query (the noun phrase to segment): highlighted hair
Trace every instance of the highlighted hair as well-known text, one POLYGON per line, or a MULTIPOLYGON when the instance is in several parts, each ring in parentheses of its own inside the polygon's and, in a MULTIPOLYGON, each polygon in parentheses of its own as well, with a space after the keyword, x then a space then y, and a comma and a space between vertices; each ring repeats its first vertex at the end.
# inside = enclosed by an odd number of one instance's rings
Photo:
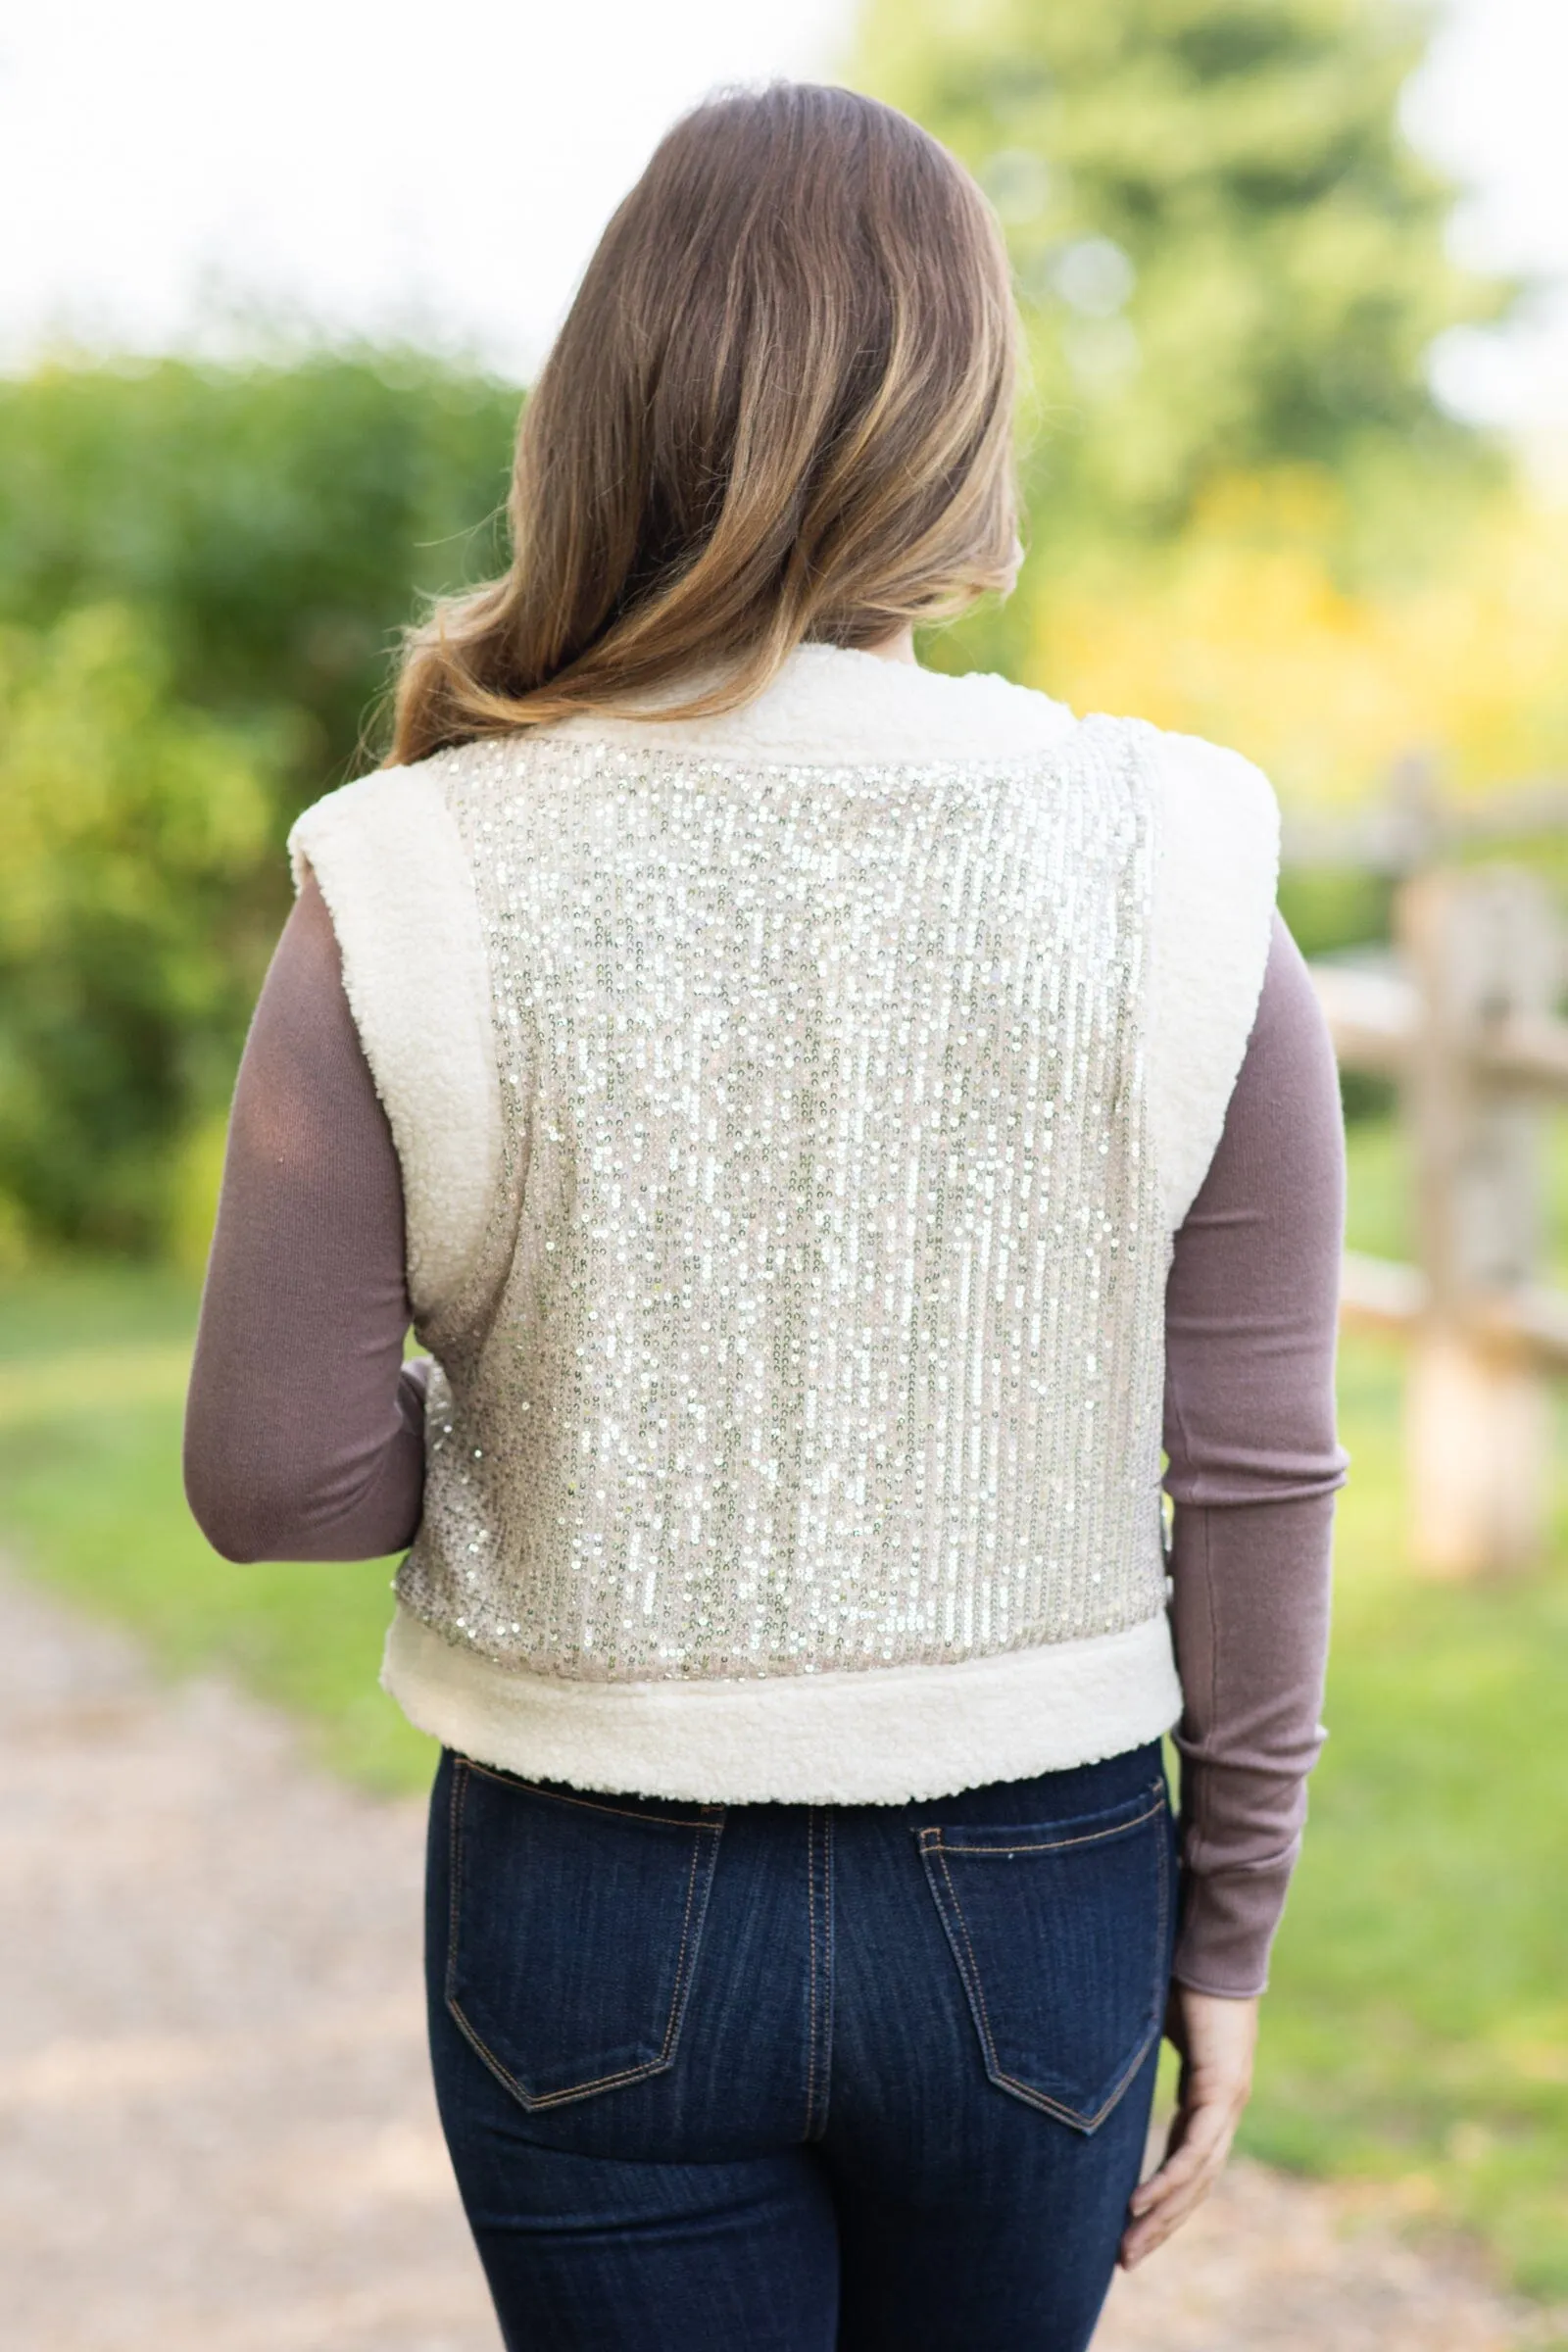
POLYGON ((661 689, 665 717, 729 710, 760 690, 803 640, 864 648, 1011 585, 1018 554, 1011 434, 1017 323, 1004 244, 987 201, 956 160, 903 113, 840 87, 787 82, 704 103, 673 125, 607 227, 520 418, 509 511, 514 558, 504 577, 438 605, 405 644, 390 761, 413 762, 443 747, 601 708, 634 715, 639 696, 661 689), (692 676, 692 694, 677 707, 667 701, 668 682, 692 676))

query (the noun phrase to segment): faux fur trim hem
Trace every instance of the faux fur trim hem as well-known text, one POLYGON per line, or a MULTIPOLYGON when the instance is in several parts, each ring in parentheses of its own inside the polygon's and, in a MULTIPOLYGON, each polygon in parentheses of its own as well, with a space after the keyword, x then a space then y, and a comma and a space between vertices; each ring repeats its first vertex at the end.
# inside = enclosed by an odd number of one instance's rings
POLYGON ((1245 758, 1200 739, 1150 729, 1155 785, 1160 797, 1155 876, 1151 912, 1146 1084, 1166 1222, 1172 1233, 1182 1224, 1212 1159, 1257 1010, 1269 949, 1279 868, 1280 810, 1266 775, 1245 758))
POLYGON ((1165 1613, 1122 1632, 943 1665, 742 1680, 626 1684, 572 1682, 509 1670, 451 1642, 400 1604, 387 1638, 381 1683, 415 1726, 479 1763, 570 1786, 706 1802, 900 1803, 1104 1759, 1163 1735, 1180 1717, 1183 1700, 1165 1613))
POLYGON ((468 860, 435 777, 423 767, 375 772, 322 798, 299 817, 287 841, 297 887, 307 862, 319 884, 340 946, 346 994, 379 1096, 388 1115, 402 1172, 410 1292, 417 1321, 426 1322, 460 1291, 480 1250, 500 1175, 501 1121, 484 942, 468 860))

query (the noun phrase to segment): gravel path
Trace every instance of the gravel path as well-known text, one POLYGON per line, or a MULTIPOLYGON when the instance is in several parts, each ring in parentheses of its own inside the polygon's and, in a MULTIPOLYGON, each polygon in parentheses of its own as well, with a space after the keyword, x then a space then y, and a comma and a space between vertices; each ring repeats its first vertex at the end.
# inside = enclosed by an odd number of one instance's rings
MULTIPOLYGON (((0 1582, 0 2263, 8 2352, 494 2352, 499 2341, 459 2210, 426 2082, 416 1977, 421 1805, 376 1803, 306 1768, 284 1725, 219 1685, 158 1686, 126 1642, 0 1582)), ((1544 2338, 1459 2265, 1417 2256, 1342 2195, 1239 2164, 1203 2214, 1137 2277, 1118 2281, 1095 2352, 1505 2352, 1544 2338)))

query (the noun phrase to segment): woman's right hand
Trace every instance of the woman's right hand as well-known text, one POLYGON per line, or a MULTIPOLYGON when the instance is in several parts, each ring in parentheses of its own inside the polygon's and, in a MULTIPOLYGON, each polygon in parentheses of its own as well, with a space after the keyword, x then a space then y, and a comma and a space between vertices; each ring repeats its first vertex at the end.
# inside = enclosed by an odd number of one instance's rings
POLYGON ((1171 1989, 1164 2032, 1182 2058, 1177 2103, 1160 2167, 1135 2190, 1129 2206, 1131 2221, 1122 2238, 1117 2261, 1129 2270, 1165 2241, 1206 2196, 1222 2171, 1250 2092, 1258 2023, 1259 2000, 1217 1997, 1176 1984, 1171 1989))

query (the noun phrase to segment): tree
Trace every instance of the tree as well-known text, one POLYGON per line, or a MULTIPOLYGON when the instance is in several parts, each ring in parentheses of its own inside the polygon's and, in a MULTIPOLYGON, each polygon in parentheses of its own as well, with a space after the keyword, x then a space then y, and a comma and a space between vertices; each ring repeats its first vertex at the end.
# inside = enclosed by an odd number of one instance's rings
POLYGON ((175 700, 155 624, 120 607, 81 608, 44 631, 0 628, 0 1253, 13 1253, 32 1235, 124 1249, 157 1243, 165 1226, 164 1184, 172 1157, 199 1110, 224 1098, 266 949, 256 924, 236 930, 235 915, 270 847, 270 813, 285 743, 279 733, 225 724, 175 700))
POLYGON ((1464 275, 1444 251, 1453 188, 1410 148, 1397 125, 1397 95, 1424 48, 1425 16, 1393 0, 868 0, 856 69, 858 83, 909 111, 967 161, 996 203, 1007 232, 1030 336, 1037 439, 1029 461, 1036 572, 1077 564, 1087 550, 1172 538, 1220 477, 1285 465, 1346 477, 1440 468, 1448 482, 1486 469, 1478 439, 1439 410, 1426 380, 1426 352, 1444 328, 1497 317, 1510 290, 1464 275))
POLYGON ((296 809, 367 762, 361 739, 389 676, 391 649, 419 597, 492 568, 518 393, 416 353, 326 350, 252 368, 208 368, 186 360, 47 368, 0 385, 0 1255, 62 1240, 133 1250, 165 1241, 182 1167, 209 1159, 261 972, 290 897, 282 838, 296 809))
POLYGON ((154 616, 178 700, 245 724, 288 713, 290 753, 278 771, 279 824, 355 766, 364 726, 387 681, 391 648, 420 596, 489 572, 498 557, 494 519, 505 497, 518 391, 415 352, 324 349, 285 355, 270 365, 216 368, 173 357, 143 365, 53 366, 0 386, 0 620, 46 627, 77 606, 114 602, 154 616))

